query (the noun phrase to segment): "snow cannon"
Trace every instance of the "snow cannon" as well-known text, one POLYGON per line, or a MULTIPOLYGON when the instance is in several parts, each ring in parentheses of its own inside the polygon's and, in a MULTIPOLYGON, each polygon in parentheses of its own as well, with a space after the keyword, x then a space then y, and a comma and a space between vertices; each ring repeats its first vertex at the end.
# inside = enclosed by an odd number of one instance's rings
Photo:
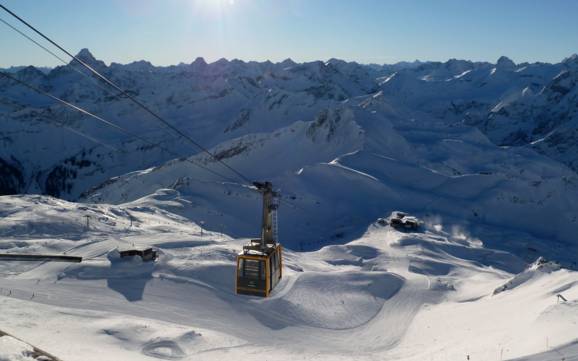
POLYGON ((237 294, 251 295, 255 296, 268 297, 270 293, 282 278, 282 248, 278 241, 277 214, 279 203, 279 197, 278 193, 274 191, 271 182, 254 182, 254 186, 263 195, 263 202, 261 236, 260 239, 254 239, 244 246, 242 252, 237 255, 236 280, 235 288, 237 294))

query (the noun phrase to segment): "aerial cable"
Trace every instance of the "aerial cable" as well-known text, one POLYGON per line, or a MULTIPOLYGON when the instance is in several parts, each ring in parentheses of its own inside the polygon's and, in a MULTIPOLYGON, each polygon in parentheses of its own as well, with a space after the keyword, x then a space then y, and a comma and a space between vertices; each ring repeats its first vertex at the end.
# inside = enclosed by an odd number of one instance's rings
MULTIPOLYGON (((156 143, 150 141, 138 135, 134 134, 123 128, 107 120, 84 109, 51 94, 43 90, 25 82, 5 72, 0 71, 0 75, 12 80, 21 85, 40 94, 50 98, 62 104, 80 112, 83 114, 93 118, 111 127, 124 134, 137 139, 151 146, 156 147, 180 159, 182 156, 156 143)), ((184 160, 215 175, 228 181, 234 183, 230 178, 211 169, 200 164, 194 162, 187 158, 184 158, 184 160)))
MULTIPOLYGON (((50 98, 64 105, 76 110, 109 126, 130 137, 133 137, 151 146, 160 148, 162 150, 180 159, 182 156, 158 144, 132 133, 125 129, 107 120, 84 109, 55 96, 45 91, 18 79, 4 72, 0 71, 0 75, 8 78, 40 94, 50 98)), ((226 180, 231 181, 231 179, 219 173, 192 161, 185 157, 185 160, 209 172, 226 180)))
MULTIPOLYGON (((99 78, 120 92, 119 95, 123 95, 127 97, 164 124, 192 143, 211 157, 229 169, 246 182, 253 188, 253 183, 245 176, 218 158, 205 148, 155 113, 124 90, 101 74, 90 66, 72 54, 42 33, 23 19, 0 3, 0 7, 36 33, 55 46, 99 78)), ((79 70, 51 51, 24 33, 7 22, 0 18, 0 21, 60 61, 88 79, 95 80, 91 78, 87 74, 79 70)), ((185 160, 218 176, 231 182, 231 179, 208 168, 204 167, 185 158, 185 160)), ((302 208, 287 199, 279 199, 280 203, 284 203, 298 209, 305 210, 302 208)), ((124 133, 146 142, 150 144, 151 142, 123 130, 124 133)), ((60 102, 66 102, 42 91, 38 91, 42 94, 47 95, 60 102)), ((163 147, 161 149, 179 158, 181 156, 163 147)), ((74 109, 76 109, 88 115, 88 113, 82 109, 71 104, 74 109)), ((24 84, 18 80, 11 77, 14 80, 30 88, 35 91, 39 90, 24 84)), ((96 82, 93 83, 103 90, 109 91, 96 82)), ((112 124, 110 125, 118 129, 118 126, 112 124)), ((76 133, 75 129, 67 128, 76 133)))
POLYGON ((0 8, 1 8, 22 23, 53 45, 94 74, 96 76, 103 81, 120 92, 124 96, 125 96, 151 115, 156 119, 160 121, 179 135, 187 140, 216 161, 220 163, 225 167, 249 184, 252 184, 252 181, 241 173, 230 166, 222 160, 218 158, 206 148, 197 142, 191 137, 181 131, 152 110, 129 93, 100 73, 88 64, 72 54, 40 31, 0 3, 0 8))
POLYGON ((62 58, 29 36, 11 24, 1 18, 0 17, 0 22, 4 23, 7 26, 36 45, 57 59, 65 64, 67 64, 67 62, 62 58))
POLYGON ((40 48, 52 56, 57 59, 65 65, 70 65, 71 69, 80 74, 84 77, 90 80, 91 82, 102 90, 108 93, 110 90, 106 88, 99 83, 95 79, 91 77, 87 74, 81 71, 67 62, 62 58, 26 34, 11 24, 1 18, 0 17, 0 22, 1 22, 40 48))
POLYGON ((111 150, 115 152, 120 152, 120 149, 117 148, 113 146, 100 141, 97 139, 89 135, 78 130, 68 126, 61 122, 56 122, 57 126, 64 128, 72 132, 93 142, 111 150))
POLYGON ((131 134, 123 128, 82 108, 75 105, 53 95, 39 88, 25 82, 5 72, 0 71, 0 75, 10 79, 40 94, 50 98, 82 113, 98 120, 117 130, 131 136, 131 134))

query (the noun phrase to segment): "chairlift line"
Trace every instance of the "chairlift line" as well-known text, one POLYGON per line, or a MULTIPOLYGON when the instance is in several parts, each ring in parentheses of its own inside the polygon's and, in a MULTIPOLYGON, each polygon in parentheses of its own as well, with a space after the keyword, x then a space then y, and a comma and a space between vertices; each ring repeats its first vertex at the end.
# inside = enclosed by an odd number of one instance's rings
POLYGON ((121 95, 125 96, 162 123, 187 140, 212 158, 237 175, 241 179, 248 184, 252 184, 252 181, 241 173, 223 161, 219 159, 206 148, 192 138, 181 131, 152 110, 108 78, 100 73, 88 64, 72 54, 33 26, 0 3, 0 8, 15 18, 36 33, 80 64, 100 79, 112 87, 121 92, 121 95))

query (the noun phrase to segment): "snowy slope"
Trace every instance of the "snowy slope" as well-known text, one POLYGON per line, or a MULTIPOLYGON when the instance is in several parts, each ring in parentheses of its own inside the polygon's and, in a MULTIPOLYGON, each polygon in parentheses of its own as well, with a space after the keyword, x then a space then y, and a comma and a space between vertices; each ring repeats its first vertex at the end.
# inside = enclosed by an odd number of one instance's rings
MULTIPOLYGON (((145 61, 106 65, 84 49, 78 56, 111 77, 208 148, 223 161, 255 180, 269 180, 281 191, 280 240, 285 248, 285 276, 271 299, 234 296, 234 258, 245 240, 258 235, 261 196, 227 169, 160 126, 134 106, 79 75, 70 65, 43 72, 30 67, 15 71, 16 76, 113 121, 170 151, 155 148, 69 111, 2 78, 0 82, 1 145, 0 150, 0 194, 53 194, 0 197, 0 251, 83 255, 87 261, 77 265, 46 263, 0 263, 0 329, 64 359, 145 359, 400 359, 541 359, 561 354, 576 358, 576 261, 578 222, 575 128, 576 57, 559 64, 516 64, 504 57, 494 64, 458 60, 396 65, 362 65, 333 59, 324 63, 218 61, 208 65, 201 57, 190 64, 158 68, 145 61), (407 211, 426 221, 423 232, 402 233, 374 222, 396 209, 407 211), (162 257, 154 264, 120 261, 117 250, 144 245, 158 247, 162 257), (557 267, 539 267, 538 257, 557 262, 557 267), (54 330, 72 342, 55 341, 54 330), (563 294, 568 301, 557 303, 557 294, 563 294)), ((11 356, 26 353, 12 343, 11 356)))
POLYGON ((576 134, 576 99, 578 68, 576 64, 578 58, 574 55, 557 64, 533 63, 516 64, 506 57, 500 58, 496 64, 477 64, 463 61, 451 60, 443 64, 426 64, 414 69, 408 69, 397 72, 386 78, 380 83, 383 93, 399 107, 405 106, 428 113, 449 124, 462 123, 475 126, 488 135, 489 139, 496 144, 508 146, 530 146, 542 153, 569 166, 576 171, 577 158, 575 146, 576 134))
MULTIPOLYGON (((330 63, 315 62, 302 64, 287 62, 277 64, 220 60, 208 65, 201 57, 190 64, 162 68, 143 61, 125 65, 115 64, 108 66, 97 60, 85 49, 79 53, 79 57, 134 93, 140 99, 207 147, 244 135, 259 132, 268 132, 285 127, 299 120, 310 120, 322 109, 330 108, 347 98, 375 91, 374 78, 383 72, 356 64, 340 62, 330 63)), ((111 177, 159 164, 176 157, 108 128, 94 120, 79 115, 2 77, 0 81, 0 111, 5 121, 1 131, 4 146, 0 149, 0 158, 6 165, 1 193, 38 192, 74 199, 91 187, 99 184, 111 177), (89 135, 101 143, 81 137, 78 132, 89 135), (62 125, 72 129, 63 131, 62 125)), ((159 142, 174 153, 185 155, 196 154, 199 150, 172 134, 127 100, 105 91, 105 87, 78 74, 79 69, 69 65, 55 68, 47 75, 32 67, 17 71, 16 76, 73 103, 86 108, 153 142, 159 142)))
MULTIPOLYGON (((407 113, 402 114, 389 110, 387 101, 381 96, 368 96, 351 101, 337 111, 322 112, 311 122, 299 122, 270 134, 248 135, 220 145, 213 150, 218 155, 229 149, 237 149, 225 159, 228 164, 258 179, 269 179, 283 192, 281 237, 288 247, 295 249, 315 249, 324 244, 339 243, 359 236, 362 229, 393 208, 407 209, 423 217, 432 216, 454 219, 476 232, 484 232, 484 226, 526 232, 529 238, 541 239, 550 244, 577 246, 575 236, 578 225, 575 200, 578 196, 576 176, 571 170, 529 149, 497 147, 475 128, 461 125, 450 127, 437 123, 426 114, 407 113)), ((158 167, 116 178, 88 193, 86 200, 117 204, 135 200, 167 188, 175 190, 174 197, 182 200, 182 207, 176 212, 191 220, 204 220, 209 229, 220 230, 220 224, 227 224, 227 234, 239 237, 257 226, 253 223, 258 213, 259 195, 245 186, 208 179, 205 171, 194 167, 191 162, 199 162, 222 170, 204 155, 191 157, 189 162, 177 160, 158 167)), ((540 248, 557 258, 564 257, 564 252, 544 245, 540 248)), ((519 252, 525 253, 527 240, 520 240, 514 243, 519 252)))
MULTIPOLYGON (((0 270, 1 328, 64 360, 90 360, 113 359, 131 360, 166 359, 199 360, 233 359, 378 360, 466 359, 513 359, 557 349, 577 357, 570 344, 575 341, 578 273, 569 270, 529 265, 514 254, 483 245, 487 239, 477 239, 456 231, 452 223, 430 221, 422 233, 400 232, 377 223, 370 225, 358 239, 341 245, 330 245, 313 252, 285 251, 285 278, 268 300, 234 295, 234 258, 244 241, 204 230, 202 237, 199 227, 166 210, 167 200, 147 198, 117 206, 72 203, 40 196, 0 197, 3 213, 0 224, 5 252, 62 252, 89 258, 81 264, 32 263, 6 266, 0 270), (153 245, 161 251, 160 259, 152 265, 135 261, 119 261, 115 250, 133 244, 137 246, 153 245), (90 230, 83 229, 84 214, 93 216, 90 230), (570 301, 557 304, 556 295, 561 293, 570 301), (135 219, 130 228, 128 213, 135 219), (515 287, 502 287, 518 280, 515 287)), ((0 348, 0 357, 12 351, 0 348)), ((510 237, 525 237, 520 232, 510 237)))
MULTIPOLYGON (((333 59, 327 62, 296 63, 290 60, 279 63, 230 61, 223 59, 210 64, 199 58, 189 64, 158 68, 145 61, 128 64, 104 64, 84 48, 77 56, 104 73, 207 147, 214 147, 240 137, 258 133, 273 133, 300 121, 310 122, 323 111, 334 111, 359 98, 372 95, 383 97, 389 109, 399 114, 410 114, 410 118, 428 114, 427 118, 448 126, 461 123, 479 128, 495 145, 532 146, 539 152, 576 169, 575 131, 576 57, 571 57, 559 64, 515 64, 504 56, 494 64, 451 59, 445 63, 434 62, 387 65, 364 65, 333 59)), ((17 70, 16 76, 106 118, 151 141, 170 149, 168 153, 111 129, 96 121, 79 115, 4 78, 0 79, 0 112, 4 121, 0 134, 1 193, 44 193, 72 200, 112 177, 162 164, 180 154, 184 156, 196 154, 199 150, 177 137, 128 101, 107 90, 103 85, 80 75, 81 70, 70 64, 47 71, 28 67, 17 70)), ((386 108, 377 111, 387 117, 386 108)))

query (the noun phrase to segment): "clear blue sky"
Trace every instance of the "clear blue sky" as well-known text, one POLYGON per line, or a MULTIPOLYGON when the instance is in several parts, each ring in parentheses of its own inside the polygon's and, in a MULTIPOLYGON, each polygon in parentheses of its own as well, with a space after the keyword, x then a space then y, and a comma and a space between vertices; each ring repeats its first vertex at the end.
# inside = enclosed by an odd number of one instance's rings
MULTIPOLYGON (((500 55, 507 55, 515 61, 538 61, 557 62, 578 51, 578 1, 572 0, 89 0, 0 0, 5 5, 74 52, 87 46, 99 60, 124 63, 145 58, 156 65, 187 63, 200 55, 210 62, 223 57, 231 59, 279 61, 289 57, 297 61, 325 60, 333 57, 365 63, 390 63, 405 60, 445 60, 452 58, 495 61, 500 55)), ((56 61, 0 23, 0 67, 12 65, 56 65, 56 61)), ((0 18, 16 24, 7 14, 0 12, 0 18)))

